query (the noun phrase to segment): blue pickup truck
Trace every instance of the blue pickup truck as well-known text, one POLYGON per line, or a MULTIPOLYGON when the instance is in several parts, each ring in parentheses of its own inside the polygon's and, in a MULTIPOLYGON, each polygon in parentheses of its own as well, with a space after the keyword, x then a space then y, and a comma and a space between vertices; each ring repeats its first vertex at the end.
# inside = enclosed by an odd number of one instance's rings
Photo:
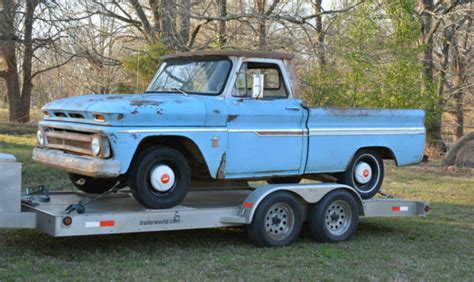
POLYGON ((156 75, 145 93, 125 95, 121 94, 76 96, 51 102, 45 106, 37 135, 38 145, 33 152, 33 159, 42 164, 67 171, 73 184, 86 193, 102 193, 113 188, 129 186, 138 203, 150 208, 168 208, 179 204, 188 192, 192 180, 217 181, 262 179, 272 183, 297 183, 303 178, 316 179, 323 176, 355 188, 363 199, 373 197, 380 189, 384 176, 384 159, 393 159, 398 167, 419 163, 423 155, 425 139, 424 114, 422 110, 350 109, 332 108, 308 108, 299 98, 299 92, 292 55, 282 53, 242 51, 202 51, 165 56, 156 75))

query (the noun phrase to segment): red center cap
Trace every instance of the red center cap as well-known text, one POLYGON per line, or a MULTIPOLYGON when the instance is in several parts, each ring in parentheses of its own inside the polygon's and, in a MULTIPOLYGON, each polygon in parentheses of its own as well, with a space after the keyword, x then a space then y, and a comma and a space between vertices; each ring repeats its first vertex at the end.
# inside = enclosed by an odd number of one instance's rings
POLYGON ((163 184, 167 184, 170 180, 170 178, 168 174, 163 174, 161 177, 161 181, 163 184))
POLYGON ((368 177, 369 176, 369 172, 367 169, 363 171, 363 175, 364 177, 368 177))

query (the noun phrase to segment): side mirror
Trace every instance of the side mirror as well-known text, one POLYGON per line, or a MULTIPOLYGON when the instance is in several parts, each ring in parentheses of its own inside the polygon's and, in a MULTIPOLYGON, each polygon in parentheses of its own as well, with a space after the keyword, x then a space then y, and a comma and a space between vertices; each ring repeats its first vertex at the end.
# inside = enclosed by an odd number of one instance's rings
POLYGON ((253 81, 251 97, 252 98, 256 99, 263 98, 264 84, 264 74, 254 74, 253 77, 253 81))

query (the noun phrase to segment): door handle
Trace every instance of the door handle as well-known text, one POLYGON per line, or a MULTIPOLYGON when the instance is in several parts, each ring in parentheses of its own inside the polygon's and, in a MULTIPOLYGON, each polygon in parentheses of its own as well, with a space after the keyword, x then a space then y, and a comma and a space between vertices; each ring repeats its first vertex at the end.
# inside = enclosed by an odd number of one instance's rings
POLYGON ((294 107, 290 106, 289 107, 285 107, 286 110, 294 111, 298 111, 301 109, 298 107, 292 106, 294 107))

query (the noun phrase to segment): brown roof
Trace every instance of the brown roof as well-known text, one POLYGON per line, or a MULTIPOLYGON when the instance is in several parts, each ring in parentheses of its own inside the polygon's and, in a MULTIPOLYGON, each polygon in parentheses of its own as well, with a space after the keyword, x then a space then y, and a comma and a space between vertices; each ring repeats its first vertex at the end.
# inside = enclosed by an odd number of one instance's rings
POLYGON ((227 57, 233 56, 238 57, 263 58, 278 59, 284 59, 289 60, 293 59, 294 55, 287 53, 274 52, 258 51, 248 51, 232 50, 220 51, 210 50, 208 51, 196 51, 180 53, 169 55, 162 56, 161 59, 164 60, 178 58, 205 57, 203 56, 227 57))

